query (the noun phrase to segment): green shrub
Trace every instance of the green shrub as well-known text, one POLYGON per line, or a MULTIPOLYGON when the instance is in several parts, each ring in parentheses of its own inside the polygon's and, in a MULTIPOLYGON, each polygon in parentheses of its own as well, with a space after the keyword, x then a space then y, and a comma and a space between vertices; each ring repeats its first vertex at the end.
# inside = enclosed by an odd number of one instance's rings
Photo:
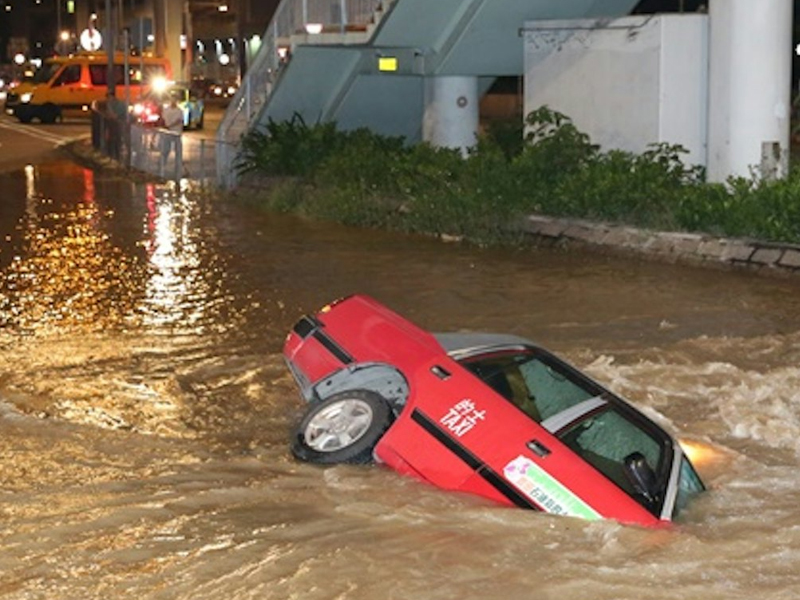
POLYGON ((273 176, 306 176, 313 172, 324 159, 337 151, 341 144, 342 136, 336 129, 335 123, 324 123, 309 127, 300 115, 295 113, 289 121, 276 122, 270 119, 264 130, 256 129, 250 131, 242 139, 240 153, 234 166, 240 174, 257 172, 261 174, 273 176))
POLYGON ((404 138, 380 136, 366 129, 360 129, 349 132, 339 132, 340 139, 337 144, 337 151, 328 155, 318 163, 312 179, 319 185, 333 187, 347 187, 357 189, 361 193, 396 194, 400 192, 398 181, 402 179, 401 173, 406 156, 412 151, 404 145, 404 138))
POLYGON ((523 215, 533 213, 624 223, 642 227, 702 232, 788 242, 800 242, 800 174, 773 183, 740 178, 732 179, 724 185, 704 183, 704 170, 684 163, 685 148, 660 143, 639 154, 617 151, 603 152, 564 115, 543 106, 530 114, 516 129, 516 144, 509 124, 489 129, 464 158, 459 151, 432 147, 426 143, 408 146, 402 138, 383 137, 367 130, 340 131, 331 123, 308 126, 298 115, 286 123, 269 122, 265 129, 245 136, 238 164, 239 172, 291 177, 276 187, 267 203, 272 210, 290 211, 353 225, 391 228, 420 233, 458 235, 478 242, 515 241, 519 235, 514 225, 523 215))

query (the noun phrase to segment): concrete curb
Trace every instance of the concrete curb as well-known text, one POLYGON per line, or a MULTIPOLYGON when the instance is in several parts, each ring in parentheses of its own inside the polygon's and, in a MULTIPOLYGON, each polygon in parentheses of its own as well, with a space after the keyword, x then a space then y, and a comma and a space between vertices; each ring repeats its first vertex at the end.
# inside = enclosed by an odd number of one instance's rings
POLYGON ((623 226, 535 215, 529 215, 522 223, 523 232, 537 242, 555 246, 572 245, 597 248, 613 252, 622 252, 669 262, 700 264, 725 268, 743 268, 776 275, 800 275, 800 245, 771 243, 745 239, 719 238, 703 234, 652 231, 623 226))

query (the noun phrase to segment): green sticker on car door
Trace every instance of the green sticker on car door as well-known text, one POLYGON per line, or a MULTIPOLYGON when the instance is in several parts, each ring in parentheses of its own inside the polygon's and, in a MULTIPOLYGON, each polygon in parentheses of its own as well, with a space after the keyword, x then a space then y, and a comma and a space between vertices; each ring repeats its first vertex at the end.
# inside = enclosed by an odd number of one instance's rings
POLYGON ((526 456, 520 455, 504 467, 504 475, 507 480, 545 511, 549 513, 577 517, 590 520, 602 519, 601 515, 538 465, 526 456))

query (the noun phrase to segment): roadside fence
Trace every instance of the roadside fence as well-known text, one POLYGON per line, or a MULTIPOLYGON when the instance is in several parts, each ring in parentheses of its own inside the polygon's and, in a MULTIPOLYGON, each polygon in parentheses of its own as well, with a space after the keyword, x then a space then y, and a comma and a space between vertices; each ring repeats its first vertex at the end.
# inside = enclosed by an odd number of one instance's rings
POLYGON ((217 163, 216 158, 219 146, 221 152, 227 152, 226 143, 213 139, 200 139, 162 129, 121 120, 98 107, 92 111, 92 142, 95 150, 127 167, 168 180, 188 179, 203 184, 216 184, 218 180, 217 163))
POLYGON ((130 157, 130 136, 122 121, 95 107, 92 110, 92 144, 95 150, 108 157, 127 165, 130 157))

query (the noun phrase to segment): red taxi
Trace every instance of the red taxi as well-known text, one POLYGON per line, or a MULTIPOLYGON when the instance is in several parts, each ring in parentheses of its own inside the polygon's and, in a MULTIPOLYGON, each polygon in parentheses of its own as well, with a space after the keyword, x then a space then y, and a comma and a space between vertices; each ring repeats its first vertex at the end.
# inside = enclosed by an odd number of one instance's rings
POLYGON ((504 504, 587 519, 607 518, 647 526, 668 524, 704 486, 678 442, 659 425, 618 396, 541 347, 517 336, 463 333, 431 335, 368 296, 356 295, 336 302, 299 321, 287 337, 283 354, 308 406, 292 437, 292 452, 298 459, 322 464, 378 462, 444 489, 473 493, 504 504))

